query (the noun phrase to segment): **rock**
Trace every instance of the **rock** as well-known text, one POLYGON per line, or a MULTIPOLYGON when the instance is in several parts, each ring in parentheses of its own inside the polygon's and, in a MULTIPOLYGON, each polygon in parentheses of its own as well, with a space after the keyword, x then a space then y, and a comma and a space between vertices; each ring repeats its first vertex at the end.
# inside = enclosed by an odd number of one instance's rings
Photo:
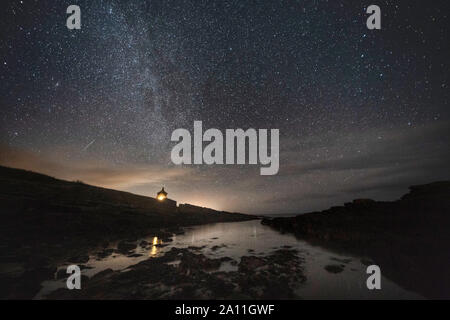
POLYGON ((220 259, 210 259, 202 254, 195 254, 188 251, 184 251, 182 256, 181 261, 179 265, 180 269, 185 270, 207 270, 216 269, 220 267, 221 263, 220 259))
POLYGON ((66 273, 66 268, 63 268, 58 270, 55 276, 55 279, 58 280, 65 278, 69 276, 70 275, 66 273))
POLYGON ((246 271, 254 270, 265 265, 266 261, 262 258, 257 257, 253 256, 243 256, 240 263, 239 264, 239 271, 245 272, 246 271))
POLYGON ((353 260, 351 259, 340 259, 335 257, 331 257, 330 260, 332 260, 346 264, 350 263, 353 260))
POLYGON ((362 264, 366 266, 372 265, 375 263, 370 259, 368 259, 364 258, 360 260, 362 264))
POLYGON ((114 249, 106 249, 102 251, 97 253, 97 257, 102 259, 107 257, 111 255, 114 251, 114 249))
POLYGON ((325 265, 325 270, 326 270, 331 273, 336 273, 334 274, 342 272, 345 269, 342 266, 338 265, 327 265, 326 267, 325 265))
POLYGON ((67 261, 71 263, 85 263, 89 261, 89 256, 87 255, 81 255, 79 256, 75 256, 68 259, 67 261))
POLYGON ((205 248, 206 246, 204 245, 202 246, 189 246, 188 249, 191 250, 197 251, 205 248))
POLYGON ((135 249, 137 244, 125 241, 122 241, 118 243, 117 248, 120 253, 127 253, 127 252, 135 249))
POLYGON ((224 257, 220 258, 220 261, 224 262, 233 261, 234 261, 232 258, 228 257, 224 257))
POLYGON ((145 240, 142 240, 139 244, 139 246, 143 247, 143 248, 147 247, 149 243, 145 240))
POLYGON ((25 271, 23 264, 17 263, 0 263, 0 277, 4 275, 14 278, 21 276, 25 271))
POLYGON ((114 273, 115 272, 111 269, 110 268, 106 269, 102 271, 95 274, 91 279, 92 280, 97 280, 101 278, 105 277, 114 273))
POLYGON ((8 296, 14 297, 14 299, 30 299, 40 291, 41 287, 41 282, 52 278, 57 268, 47 267, 38 267, 31 270, 28 270, 23 273, 21 277, 15 279, 13 284, 8 292, 8 296))
POLYGON ((80 270, 84 270, 93 269, 93 267, 85 265, 80 265, 79 268, 80 266, 80 270))
POLYGON ((143 299, 227 299, 239 297, 249 299, 288 299, 297 298, 293 290, 300 282, 305 281, 301 266, 301 260, 295 250, 281 249, 266 257, 243 257, 238 271, 222 272, 207 272, 210 270, 218 268, 222 262, 238 263, 230 257, 223 257, 219 259, 210 259, 202 254, 193 253, 189 249, 171 248, 171 250, 159 257, 149 258, 129 267, 126 272, 105 270, 95 275, 87 282, 83 279, 82 289, 77 292, 62 291, 51 297, 79 298, 121 299, 126 298, 143 299), (180 260, 179 266, 166 265, 166 261, 180 260))

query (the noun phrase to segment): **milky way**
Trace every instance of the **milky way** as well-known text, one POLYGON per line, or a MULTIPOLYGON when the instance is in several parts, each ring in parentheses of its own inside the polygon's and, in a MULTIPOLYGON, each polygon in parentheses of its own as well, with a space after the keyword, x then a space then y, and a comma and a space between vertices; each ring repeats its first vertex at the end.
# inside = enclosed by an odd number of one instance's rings
POLYGON ((393 199, 404 193, 409 185, 450 178, 448 87, 449 81, 448 1, 379 1, 382 12, 382 30, 367 30, 365 8, 371 3, 339 1, 32 1, 23 0, 4 3, 1 14, 0 163, 46 173, 58 177, 154 196, 161 184, 175 200, 223 209, 257 213, 286 213, 320 209, 359 197, 393 199), (194 120, 202 120, 205 128, 280 128, 280 173, 272 177, 258 176, 259 166, 174 166, 170 160, 170 135, 175 128, 192 128, 194 120), (81 30, 68 30, 66 9, 72 3, 81 7, 81 30))

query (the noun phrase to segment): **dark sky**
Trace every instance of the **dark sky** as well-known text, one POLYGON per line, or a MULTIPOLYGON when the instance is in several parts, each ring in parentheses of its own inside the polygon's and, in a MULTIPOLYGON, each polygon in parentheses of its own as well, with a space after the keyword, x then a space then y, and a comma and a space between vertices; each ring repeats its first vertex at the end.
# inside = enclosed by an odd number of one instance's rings
POLYGON ((214 208, 252 213, 288 213, 322 209, 357 198, 394 199, 406 192, 408 185, 450 179, 449 127, 449 1, 198 1, 143 1, 36 1, 25 0, 2 2, 0 56, 0 164, 29 169, 58 177, 153 196, 163 184, 173 199, 214 208), (280 172, 274 176, 259 176, 259 165, 224 166, 174 166, 170 159, 172 130, 182 127, 193 131, 193 120, 203 120, 203 128, 276 128, 280 129, 280 172), (365 7, 378 4, 382 11, 382 30, 367 30, 365 7), (81 7, 82 30, 67 30, 66 9, 71 3, 81 7))

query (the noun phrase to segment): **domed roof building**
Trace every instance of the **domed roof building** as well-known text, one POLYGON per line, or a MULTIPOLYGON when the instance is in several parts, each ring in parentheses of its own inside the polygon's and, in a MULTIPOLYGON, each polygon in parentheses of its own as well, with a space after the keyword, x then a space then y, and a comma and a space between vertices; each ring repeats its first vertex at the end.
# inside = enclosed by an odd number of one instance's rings
POLYGON ((157 197, 156 197, 159 201, 163 201, 167 199, 167 197, 168 193, 164 190, 164 187, 162 187, 161 192, 160 190, 157 194, 157 197))

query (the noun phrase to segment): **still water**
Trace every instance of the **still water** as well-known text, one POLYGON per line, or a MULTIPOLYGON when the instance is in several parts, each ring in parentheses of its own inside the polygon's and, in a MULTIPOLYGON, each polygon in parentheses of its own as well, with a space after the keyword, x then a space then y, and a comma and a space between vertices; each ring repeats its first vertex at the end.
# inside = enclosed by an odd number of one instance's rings
MULTIPOLYGON (((211 258, 230 257, 239 262, 241 257, 247 255, 264 256, 286 246, 298 250, 298 255, 304 259, 304 272, 307 280, 297 288, 296 292, 298 296, 304 299, 422 299, 420 295, 405 290, 386 278, 382 277, 381 284, 381 290, 368 290, 366 286, 367 274, 365 265, 361 263, 361 257, 357 257, 337 254, 321 247, 311 245, 288 234, 282 234, 266 226, 261 225, 259 220, 242 222, 220 223, 185 228, 185 234, 174 236, 172 242, 164 243, 156 237, 152 236, 138 240, 137 245, 144 239, 150 244, 147 248, 143 248, 138 245, 134 253, 141 256, 130 257, 117 253, 101 260, 93 252, 86 266, 90 268, 82 270, 82 274, 90 277, 99 272, 108 268, 125 272, 128 267, 146 259, 162 255, 173 247, 182 248, 201 247, 194 252, 200 252, 211 258), (344 269, 336 274, 328 271, 324 268, 330 265, 339 266, 344 269)), ((43 288, 35 298, 40 299, 50 292, 58 288, 65 287, 65 279, 61 280, 50 280, 42 282, 43 288)), ((220 269, 222 271, 232 271, 237 270, 237 266, 229 263, 223 263, 220 269)), ((110 248, 115 248, 116 243, 112 243, 110 248)))

